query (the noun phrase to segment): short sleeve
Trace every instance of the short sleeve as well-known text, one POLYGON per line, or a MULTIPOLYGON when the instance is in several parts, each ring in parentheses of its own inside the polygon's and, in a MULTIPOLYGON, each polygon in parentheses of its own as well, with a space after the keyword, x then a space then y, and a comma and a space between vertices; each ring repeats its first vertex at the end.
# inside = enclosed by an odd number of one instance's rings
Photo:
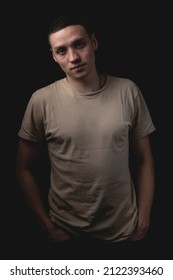
POLYGON ((139 88, 134 83, 134 87, 132 88, 132 92, 134 100, 134 108, 133 125, 132 130, 133 128, 133 134, 135 138, 141 138, 150 134, 156 130, 156 129, 150 114, 149 109, 143 96, 139 88))
POLYGON ((43 140, 44 136, 43 114, 43 110, 42 103, 40 99, 40 95, 37 91, 35 92, 34 92, 29 101, 25 111, 21 126, 18 132, 18 136, 27 140, 29 140, 35 142, 40 142, 43 140))

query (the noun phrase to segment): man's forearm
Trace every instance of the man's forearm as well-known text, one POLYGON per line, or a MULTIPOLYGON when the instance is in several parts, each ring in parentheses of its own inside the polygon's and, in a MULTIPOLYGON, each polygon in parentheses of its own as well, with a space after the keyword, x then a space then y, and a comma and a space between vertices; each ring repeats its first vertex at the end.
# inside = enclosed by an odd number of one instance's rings
POLYGON ((138 170, 137 187, 137 198, 138 210, 139 214, 147 219, 149 219, 153 201, 155 187, 154 172, 154 165, 152 159, 149 163, 145 164, 145 163, 140 166, 138 170))
POLYGON ((41 195, 38 184, 36 181, 36 180, 31 171, 27 169, 23 170, 17 174, 18 180, 23 193, 29 205, 35 214, 40 224, 45 231, 48 231, 51 226, 53 226, 49 218, 49 216, 44 205, 42 200, 41 195))

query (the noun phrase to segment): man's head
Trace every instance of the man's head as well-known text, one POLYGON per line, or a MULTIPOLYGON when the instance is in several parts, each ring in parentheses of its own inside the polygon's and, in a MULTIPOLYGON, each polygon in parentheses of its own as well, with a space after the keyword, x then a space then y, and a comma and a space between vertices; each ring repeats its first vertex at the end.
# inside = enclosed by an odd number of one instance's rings
POLYGON ((58 18, 52 25, 49 30, 48 38, 53 58, 59 65, 68 77, 71 77, 72 79, 81 78, 85 76, 90 75, 95 71, 95 51, 98 47, 98 42, 96 37, 94 33, 91 28, 90 24, 84 19, 80 17, 74 16, 65 15, 58 18))
POLYGON ((89 22, 84 17, 73 15, 62 15, 53 22, 49 29, 48 36, 48 40, 50 44, 50 35, 67 27, 73 25, 79 25, 83 26, 83 27, 88 35, 89 36, 91 36, 94 32, 93 28, 89 22))

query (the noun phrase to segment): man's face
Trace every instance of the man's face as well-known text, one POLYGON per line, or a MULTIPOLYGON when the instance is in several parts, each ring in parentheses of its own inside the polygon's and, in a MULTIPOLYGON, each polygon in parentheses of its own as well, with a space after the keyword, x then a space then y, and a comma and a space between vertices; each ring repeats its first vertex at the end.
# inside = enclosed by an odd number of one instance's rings
POLYGON ((50 43, 52 50, 52 54, 54 59, 59 65, 66 74, 66 75, 76 79, 77 78, 83 77, 87 75, 92 72, 93 68, 95 68, 95 50, 97 49, 98 45, 97 41, 94 34, 90 38, 83 26, 77 25, 73 25, 65 28, 50 35, 50 43))

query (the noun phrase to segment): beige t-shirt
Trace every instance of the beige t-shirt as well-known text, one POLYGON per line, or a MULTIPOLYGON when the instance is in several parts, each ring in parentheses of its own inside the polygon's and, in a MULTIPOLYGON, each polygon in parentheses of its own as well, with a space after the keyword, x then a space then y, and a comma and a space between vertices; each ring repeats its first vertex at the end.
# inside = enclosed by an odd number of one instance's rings
POLYGON ((107 81, 104 87, 98 91, 84 93, 78 91, 70 86, 65 78, 64 78, 34 92, 28 104, 18 136, 31 141, 40 142, 45 138, 47 142, 49 155, 51 163, 51 185, 49 193, 50 213, 50 217, 53 222, 72 233, 77 235, 83 232, 98 238, 115 242, 128 238, 133 231, 136 224, 137 216, 137 210, 135 192, 129 169, 129 134, 133 133, 134 137, 140 138, 152 133, 155 129, 150 114, 143 97, 139 89, 135 83, 128 79, 108 76, 107 81))

